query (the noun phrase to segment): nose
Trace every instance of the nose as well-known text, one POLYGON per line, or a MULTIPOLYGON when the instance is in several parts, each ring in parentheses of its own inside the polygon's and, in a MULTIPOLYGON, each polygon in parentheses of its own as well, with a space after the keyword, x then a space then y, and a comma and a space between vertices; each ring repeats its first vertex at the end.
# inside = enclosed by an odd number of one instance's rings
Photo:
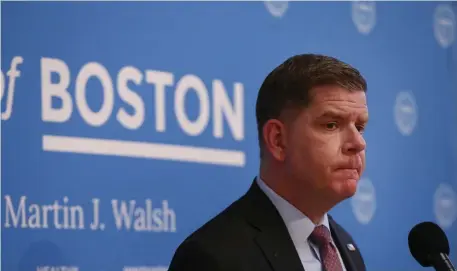
POLYGON ((345 143, 344 144, 343 151, 347 154, 356 154, 361 152, 365 150, 366 146, 366 142, 361 133, 356 129, 355 130, 355 131, 351 130, 348 134, 349 134, 347 139, 345 143))

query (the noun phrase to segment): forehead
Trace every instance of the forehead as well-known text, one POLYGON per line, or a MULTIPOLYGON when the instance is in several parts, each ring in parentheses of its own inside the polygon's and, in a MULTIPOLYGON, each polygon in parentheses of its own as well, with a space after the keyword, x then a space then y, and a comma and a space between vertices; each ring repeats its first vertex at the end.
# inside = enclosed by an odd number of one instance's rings
POLYGON ((339 109, 345 111, 350 111, 363 113, 367 113, 368 110, 365 91, 350 91, 346 89, 336 86, 321 86, 313 90, 311 94, 311 102, 309 108, 312 111, 320 111, 328 109, 339 109))

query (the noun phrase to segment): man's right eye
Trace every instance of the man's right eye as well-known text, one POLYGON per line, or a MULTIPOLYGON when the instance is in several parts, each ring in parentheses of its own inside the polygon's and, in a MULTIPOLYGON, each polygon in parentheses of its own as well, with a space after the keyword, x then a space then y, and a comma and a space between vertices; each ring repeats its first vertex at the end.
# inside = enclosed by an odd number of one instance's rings
POLYGON ((337 128, 337 123, 335 122, 328 122, 330 123, 326 123, 325 126, 327 130, 333 130, 337 128))

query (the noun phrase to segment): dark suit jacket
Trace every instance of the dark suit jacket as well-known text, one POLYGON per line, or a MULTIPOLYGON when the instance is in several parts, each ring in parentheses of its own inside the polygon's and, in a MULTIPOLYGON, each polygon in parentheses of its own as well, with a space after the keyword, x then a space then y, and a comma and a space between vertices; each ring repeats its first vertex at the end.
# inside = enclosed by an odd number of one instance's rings
MULTIPOLYGON (((176 250, 169 267, 169 271, 230 271, 304 271, 303 267, 286 226, 275 207, 254 181, 247 193, 201 227, 184 240, 176 250)), ((334 240, 339 250, 348 271, 366 271, 365 265, 357 246, 348 233, 329 216, 329 221, 334 240), (351 252, 346 245, 351 244, 357 249, 351 252)))

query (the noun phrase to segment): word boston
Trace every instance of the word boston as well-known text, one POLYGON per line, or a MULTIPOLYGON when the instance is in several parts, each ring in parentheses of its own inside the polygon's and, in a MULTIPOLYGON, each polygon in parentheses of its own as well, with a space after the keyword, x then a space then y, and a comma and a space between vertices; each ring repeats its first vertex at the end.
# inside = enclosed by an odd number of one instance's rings
MULTIPOLYGON (((107 69, 101 63, 91 62, 83 65, 76 75, 74 85, 74 98, 69 90, 71 83, 71 73, 68 66, 63 60, 51 58, 41 58, 42 121, 61 123, 68 121, 73 113, 75 104, 83 120, 89 125, 95 127, 103 126, 110 118, 115 106, 115 85, 120 99, 133 108, 134 113, 130 115, 125 108, 121 107, 116 114, 116 119, 124 128, 134 130, 140 128, 145 120, 145 104, 140 95, 127 86, 129 82, 139 86, 144 83, 153 85, 155 90, 155 131, 160 132, 165 132, 167 128, 166 119, 166 88, 175 86, 175 76, 169 72, 153 70, 147 70, 143 73, 133 66, 122 67, 117 75, 116 81, 112 79, 107 69), (96 112, 89 107, 87 99, 87 86, 90 79, 97 79, 101 84, 101 89, 103 97, 100 109, 96 112), (57 108, 53 106, 52 101, 54 97, 61 101, 61 106, 57 108), (51 80, 53 74, 60 79, 56 82, 51 80)), ((208 90, 203 81, 196 75, 188 74, 177 80, 174 90, 174 111, 176 119, 180 127, 187 135, 196 136, 201 134, 208 125, 211 113, 213 122, 213 136, 221 139, 224 135, 223 126, 225 118, 234 139, 239 140, 244 140, 244 88, 242 83, 234 83, 233 90, 233 103, 229 98, 228 92, 221 80, 216 79, 212 80, 212 100, 210 101, 208 90), (185 109, 186 96, 192 89, 197 96, 199 109, 197 120, 190 120, 185 109)))
MULTIPOLYGON (((171 133, 175 136, 182 132, 188 137, 197 138, 203 144, 208 141, 207 129, 212 118, 212 132, 210 136, 215 139, 214 144, 221 146, 220 139, 232 141, 236 144, 244 139, 244 87, 242 83, 234 82, 232 91, 228 91, 227 86, 219 79, 212 80, 211 95, 203 81, 198 76, 191 74, 184 75, 178 81, 170 71, 146 70, 144 73, 132 66, 126 66, 120 69, 115 80, 111 77, 108 71, 102 64, 95 62, 86 63, 81 67, 72 81, 72 73, 68 65, 61 59, 43 57, 41 61, 41 99, 42 121, 57 124, 71 123, 75 126, 78 119, 73 116, 76 111, 87 127, 96 128, 97 133, 103 132, 102 126, 112 127, 108 122, 116 109, 115 119, 128 131, 140 130, 150 136, 149 128, 142 129, 148 116, 154 116, 155 132, 161 134, 171 133), (145 97, 151 94, 150 88, 154 89, 155 107, 148 111, 145 97), (167 107, 168 88, 174 87, 172 111, 167 107), (173 112, 177 123, 169 123, 167 112, 173 112), (96 101, 100 104, 97 112, 88 103, 96 101), (189 110, 197 109, 197 118, 189 117, 189 110), (191 103, 190 94, 196 94, 197 102, 191 103), (227 137, 223 127, 228 127, 231 137, 227 137), (144 83, 152 86, 140 91, 144 83), (138 88, 134 92, 132 84, 138 88), (175 131, 171 126, 178 127, 175 131), (145 114, 151 111, 155 114, 145 114)), ((43 134, 43 150, 47 151, 145 158, 244 167, 246 158, 243 150, 229 150, 204 146, 186 145, 182 142, 171 144, 131 141, 120 139, 93 138, 43 134)))

